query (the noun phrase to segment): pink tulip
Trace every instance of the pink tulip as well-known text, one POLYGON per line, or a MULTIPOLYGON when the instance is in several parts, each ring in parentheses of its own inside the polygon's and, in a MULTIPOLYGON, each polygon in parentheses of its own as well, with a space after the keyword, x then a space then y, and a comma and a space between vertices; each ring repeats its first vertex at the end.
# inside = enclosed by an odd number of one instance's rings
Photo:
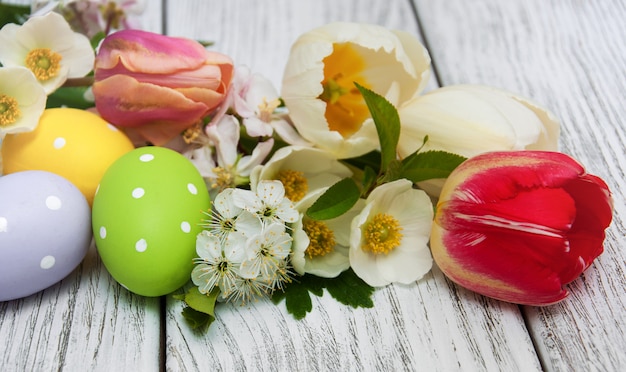
POLYGON ((586 173, 583 167, 569 156, 556 152, 534 151, 517 151, 513 152, 491 152, 471 158, 459 166, 446 181, 439 200, 431 237, 431 248, 435 261, 446 275, 461 286, 490 297, 514 303, 532 305, 548 305, 564 299, 569 293, 563 286, 573 281, 602 253, 605 230, 611 223, 613 206, 610 191, 602 179, 586 173))
POLYGON ((122 127, 135 142, 146 140, 156 145, 162 145, 194 124, 198 123, 223 101, 229 88, 233 72, 233 64, 230 58, 222 54, 208 51, 200 44, 190 39, 176 38, 138 30, 124 30, 109 35, 102 43, 95 62, 95 81, 93 89, 97 108, 101 116, 113 124, 122 127))

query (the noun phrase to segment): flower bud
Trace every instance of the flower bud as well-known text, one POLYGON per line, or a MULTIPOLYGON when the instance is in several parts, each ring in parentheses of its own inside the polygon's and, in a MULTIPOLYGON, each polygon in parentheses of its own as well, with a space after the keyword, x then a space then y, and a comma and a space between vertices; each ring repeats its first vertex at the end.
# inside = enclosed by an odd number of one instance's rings
POLYGON ((402 125, 402 134, 398 148, 401 157, 407 157, 421 146, 425 135, 429 137, 424 150, 442 150, 469 157, 490 151, 517 150, 541 150, 556 151, 560 129, 558 120, 551 113, 526 99, 496 88, 478 85, 454 85, 437 89, 406 102, 399 109, 402 125))
POLYGON ((434 259, 444 273, 459 285, 487 296, 514 303, 532 305, 548 305, 564 299, 569 293, 562 287, 577 278, 602 253, 605 230, 611 223, 613 206, 610 191, 604 181, 597 177, 586 173, 583 167, 572 158, 562 153, 541 151, 488 152, 469 159, 458 167, 446 181, 439 200, 431 235, 431 248, 434 259))
POLYGON ((219 53, 207 51, 201 44, 189 39, 175 38, 137 30, 123 30, 110 35, 103 41, 95 61, 95 81, 93 89, 97 109, 102 117, 125 130, 134 142, 148 141, 156 145, 164 144, 194 124, 198 123, 224 100, 230 84, 233 73, 233 64, 230 58, 219 53))

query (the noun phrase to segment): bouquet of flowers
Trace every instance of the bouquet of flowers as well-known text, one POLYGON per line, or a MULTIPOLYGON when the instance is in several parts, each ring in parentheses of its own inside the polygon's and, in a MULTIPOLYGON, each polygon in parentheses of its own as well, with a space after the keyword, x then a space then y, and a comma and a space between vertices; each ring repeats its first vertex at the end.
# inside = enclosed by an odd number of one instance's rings
MULTIPOLYGON (((196 328, 212 322, 216 302, 244 304, 266 297, 277 303, 285 299, 286 309, 299 319, 312 310, 310 294, 321 295, 325 289, 340 302, 353 307, 373 307, 371 296, 376 287, 414 283, 430 271, 434 260, 446 276, 463 287, 500 300, 533 305, 549 305, 567 297, 566 284, 576 279, 602 252, 605 231, 612 219, 612 200, 607 185, 566 154, 558 152, 559 122, 549 111, 524 98, 492 87, 472 85, 449 86, 423 93, 431 72, 428 50, 412 35, 370 24, 332 23, 304 33, 292 46, 280 92, 267 79, 198 42, 141 31, 123 23, 125 12, 113 2, 78 1, 65 6, 49 6, 28 18, 9 23, 0 30, 0 128, 5 179, 28 170, 47 170, 67 178, 82 192, 91 209, 91 229, 100 256, 114 279, 134 293, 153 297, 173 293, 187 304, 184 314, 196 328), (28 159, 24 153, 56 121, 66 121, 87 147, 72 156, 71 165, 28 159), (82 126, 99 120, 112 127, 121 138, 98 153, 98 172, 85 187, 84 169, 95 167, 92 161, 78 164, 75 158, 89 158, 104 135, 85 134, 82 126), (101 21, 69 23, 90 14, 101 21)), ((0 243, 9 222, 0 204, 0 243)), ((54 134, 55 146, 65 147, 66 138, 54 134)), ((32 290, 40 290, 60 279, 56 276, 32 290)), ((0 299, 17 298, 3 293, 0 299)))

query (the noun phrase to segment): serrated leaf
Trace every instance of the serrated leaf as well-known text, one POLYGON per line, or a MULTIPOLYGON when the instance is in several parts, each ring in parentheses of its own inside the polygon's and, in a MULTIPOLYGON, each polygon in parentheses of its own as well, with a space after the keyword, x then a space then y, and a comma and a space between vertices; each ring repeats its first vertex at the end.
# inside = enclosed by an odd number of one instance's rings
POLYGON ((363 97, 369 110, 376 127, 381 147, 381 168, 384 172, 390 163, 396 159, 396 150, 400 134, 400 119, 396 108, 382 96, 356 83, 355 84, 363 97))
POLYGON ((336 278, 328 280, 326 288, 331 296, 341 303, 356 308, 363 307, 370 308, 374 305, 371 297, 375 289, 366 283, 353 272, 350 268, 342 273, 336 278))
POLYGON ((337 217, 348 211, 357 202, 360 197, 360 189, 352 178, 345 178, 333 185, 324 193, 307 209, 306 213, 309 218, 316 220, 325 220, 337 217))
POLYGON ((297 319, 301 319, 305 317, 307 313, 312 312, 312 303, 310 293, 319 297, 323 295, 324 288, 326 288, 331 296, 342 304, 356 308, 362 307, 369 308, 373 307, 373 302, 371 296, 375 289, 364 282, 350 269, 348 269, 335 278, 323 278, 308 274, 301 277, 300 281, 290 283, 283 292, 275 292, 272 297, 272 301, 277 304, 284 299, 286 305, 287 311, 297 319))
POLYGON ((323 293, 323 287, 311 281, 310 275, 305 275, 298 280, 291 283, 281 292, 275 292, 272 296, 272 301, 277 304, 284 299, 287 311, 294 316, 297 320, 304 318, 306 314, 312 311, 312 302, 309 293, 312 293, 317 296, 321 296, 323 293))
POLYGON ((197 311, 192 308, 187 306, 183 309, 182 314, 185 319, 190 326, 194 330, 198 330, 209 326, 215 319, 214 317, 205 313, 197 311))
POLYGON ((400 177, 410 180, 414 183, 437 178, 447 178, 452 171, 466 159, 465 157, 455 154, 442 151, 427 151, 413 154, 402 161, 402 168, 400 173, 400 177))
POLYGON ((173 295, 174 298, 184 301, 187 306, 183 310, 183 316, 189 323, 192 328, 196 329, 206 325, 210 325, 215 319, 214 308, 220 291, 217 287, 210 294, 202 294, 195 285, 182 295, 173 295))

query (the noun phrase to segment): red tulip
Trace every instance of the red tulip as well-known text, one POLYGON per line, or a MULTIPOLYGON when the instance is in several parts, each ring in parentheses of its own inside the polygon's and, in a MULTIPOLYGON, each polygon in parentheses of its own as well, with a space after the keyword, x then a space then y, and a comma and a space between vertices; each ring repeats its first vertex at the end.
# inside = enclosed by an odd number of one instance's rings
POLYGON ((121 126, 134 141, 146 140, 156 145, 162 145, 186 129, 200 121, 224 100, 233 75, 233 64, 230 58, 222 54, 208 51, 200 44, 190 39, 175 38, 138 30, 124 30, 109 35, 102 43, 95 61, 95 81, 93 89, 97 108, 101 116, 113 124, 121 126))
POLYGON ((548 305, 564 299, 569 293, 562 286, 573 281, 602 253, 605 230, 612 221, 612 199, 609 189, 602 179, 586 173, 583 167, 569 156, 556 152, 534 151, 516 151, 512 152, 491 152, 471 158, 459 166, 446 181, 439 200, 431 237, 431 247, 434 259, 444 273, 461 286, 490 297, 514 303, 532 305, 548 305))

